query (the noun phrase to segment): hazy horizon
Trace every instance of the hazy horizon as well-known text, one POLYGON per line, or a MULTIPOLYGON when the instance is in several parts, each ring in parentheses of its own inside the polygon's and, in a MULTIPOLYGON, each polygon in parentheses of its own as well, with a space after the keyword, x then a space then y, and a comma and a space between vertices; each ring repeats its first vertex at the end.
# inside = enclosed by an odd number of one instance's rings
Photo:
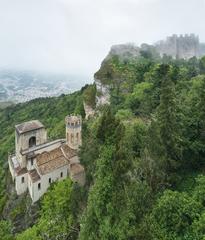
POLYGON ((198 0, 197 5, 195 0, 169 0, 165 1, 161 0, 106 0, 102 1, 98 0, 93 1, 89 0, 74 0, 76 1, 65 0, 0 0, 0 69, 8 69, 57 73, 61 73, 86 76, 92 80, 93 75, 99 68, 102 61, 109 51, 112 45, 131 42, 139 45, 144 42, 151 44, 168 36, 174 34, 194 33, 199 36, 201 42, 205 42, 205 34, 203 24, 205 17, 204 13, 205 7, 205 0, 198 0))

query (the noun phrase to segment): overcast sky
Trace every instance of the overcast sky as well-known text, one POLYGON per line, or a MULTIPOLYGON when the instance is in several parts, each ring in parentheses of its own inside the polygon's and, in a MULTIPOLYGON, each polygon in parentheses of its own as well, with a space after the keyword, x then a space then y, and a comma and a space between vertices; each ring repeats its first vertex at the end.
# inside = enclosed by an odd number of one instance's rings
POLYGON ((132 42, 138 44, 143 42, 152 43, 174 33, 195 33, 199 35, 201 40, 205 42, 205 0, 0 0, 0 68, 44 71, 57 72, 64 72, 79 75, 88 75, 91 79, 93 74, 99 67, 101 62, 106 55, 113 44, 132 42))

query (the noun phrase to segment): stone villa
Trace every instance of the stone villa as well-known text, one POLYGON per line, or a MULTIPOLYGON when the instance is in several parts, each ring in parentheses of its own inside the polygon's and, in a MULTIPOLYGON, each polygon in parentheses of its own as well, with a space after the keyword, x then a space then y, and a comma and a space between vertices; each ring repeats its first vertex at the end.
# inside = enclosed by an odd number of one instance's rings
POLYGON ((48 141, 47 136, 47 132, 43 124, 37 120, 26 122, 15 126, 15 155, 9 155, 8 161, 9 163, 9 168, 14 182, 17 195, 20 195, 28 190, 32 200, 34 202, 38 201, 41 196, 46 192, 52 182, 63 180, 69 176, 73 181, 78 183, 83 186, 85 182, 85 174, 83 166, 81 165, 77 154, 79 146, 81 145, 81 132, 82 120, 80 116, 72 116, 74 115, 65 117, 66 129, 66 139, 58 139, 54 141, 48 141))

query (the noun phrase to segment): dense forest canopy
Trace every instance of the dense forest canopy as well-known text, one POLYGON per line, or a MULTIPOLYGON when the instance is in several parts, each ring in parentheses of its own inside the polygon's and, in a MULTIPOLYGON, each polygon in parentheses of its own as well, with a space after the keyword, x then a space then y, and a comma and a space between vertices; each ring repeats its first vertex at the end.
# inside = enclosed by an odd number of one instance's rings
MULTIPOLYGON (((155 58, 150 53, 142 52, 140 58, 121 60, 115 55, 103 63, 100 69, 94 76, 103 83, 110 86, 110 105, 98 107, 95 116, 83 122, 83 143, 79 153, 81 161, 86 170, 86 186, 82 188, 73 183, 68 179, 64 181, 54 184, 40 201, 39 218, 29 228, 20 232, 14 232, 14 226, 15 219, 2 217, 0 224, 0 239, 35 240, 59 239, 88 240, 100 239, 105 240, 143 239, 148 240, 162 239, 169 240, 183 240, 192 239, 201 240, 205 238, 205 114, 205 57, 200 59, 194 58, 187 60, 173 59, 169 57, 155 58)), ((32 119, 40 119, 48 129, 50 138, 64 137, 64 117, 71 113, 77 113, 85 117, 83 106, 85 100, 95 107, 96 86, 86 86, 80 91, 70 95, 65 95, 55 98, 39 99, 26 103, 8 107, 0 111, 0 156, 1 164, 0 209, 2 213, 9 198, 6 190, 8 186, 9 178, 7 162, 7 154, 14 150, 14 125, 20 122, 32 119)))

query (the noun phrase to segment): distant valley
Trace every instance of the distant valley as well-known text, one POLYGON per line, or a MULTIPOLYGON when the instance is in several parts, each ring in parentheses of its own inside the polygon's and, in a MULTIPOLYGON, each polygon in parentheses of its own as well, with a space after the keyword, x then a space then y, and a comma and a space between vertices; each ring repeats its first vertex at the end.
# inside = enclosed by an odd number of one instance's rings
POLYGON ((81 88, 89 80, 83 76, 76 76, 61 74, 46 74, 38 73, 27 71, 20 71, 2 70, 0 73, 0 107, 5 106, 12 103, 17 103, 29 101, 36 98, 55 96, 60 96, 58 95, 70 93, 81 88))

